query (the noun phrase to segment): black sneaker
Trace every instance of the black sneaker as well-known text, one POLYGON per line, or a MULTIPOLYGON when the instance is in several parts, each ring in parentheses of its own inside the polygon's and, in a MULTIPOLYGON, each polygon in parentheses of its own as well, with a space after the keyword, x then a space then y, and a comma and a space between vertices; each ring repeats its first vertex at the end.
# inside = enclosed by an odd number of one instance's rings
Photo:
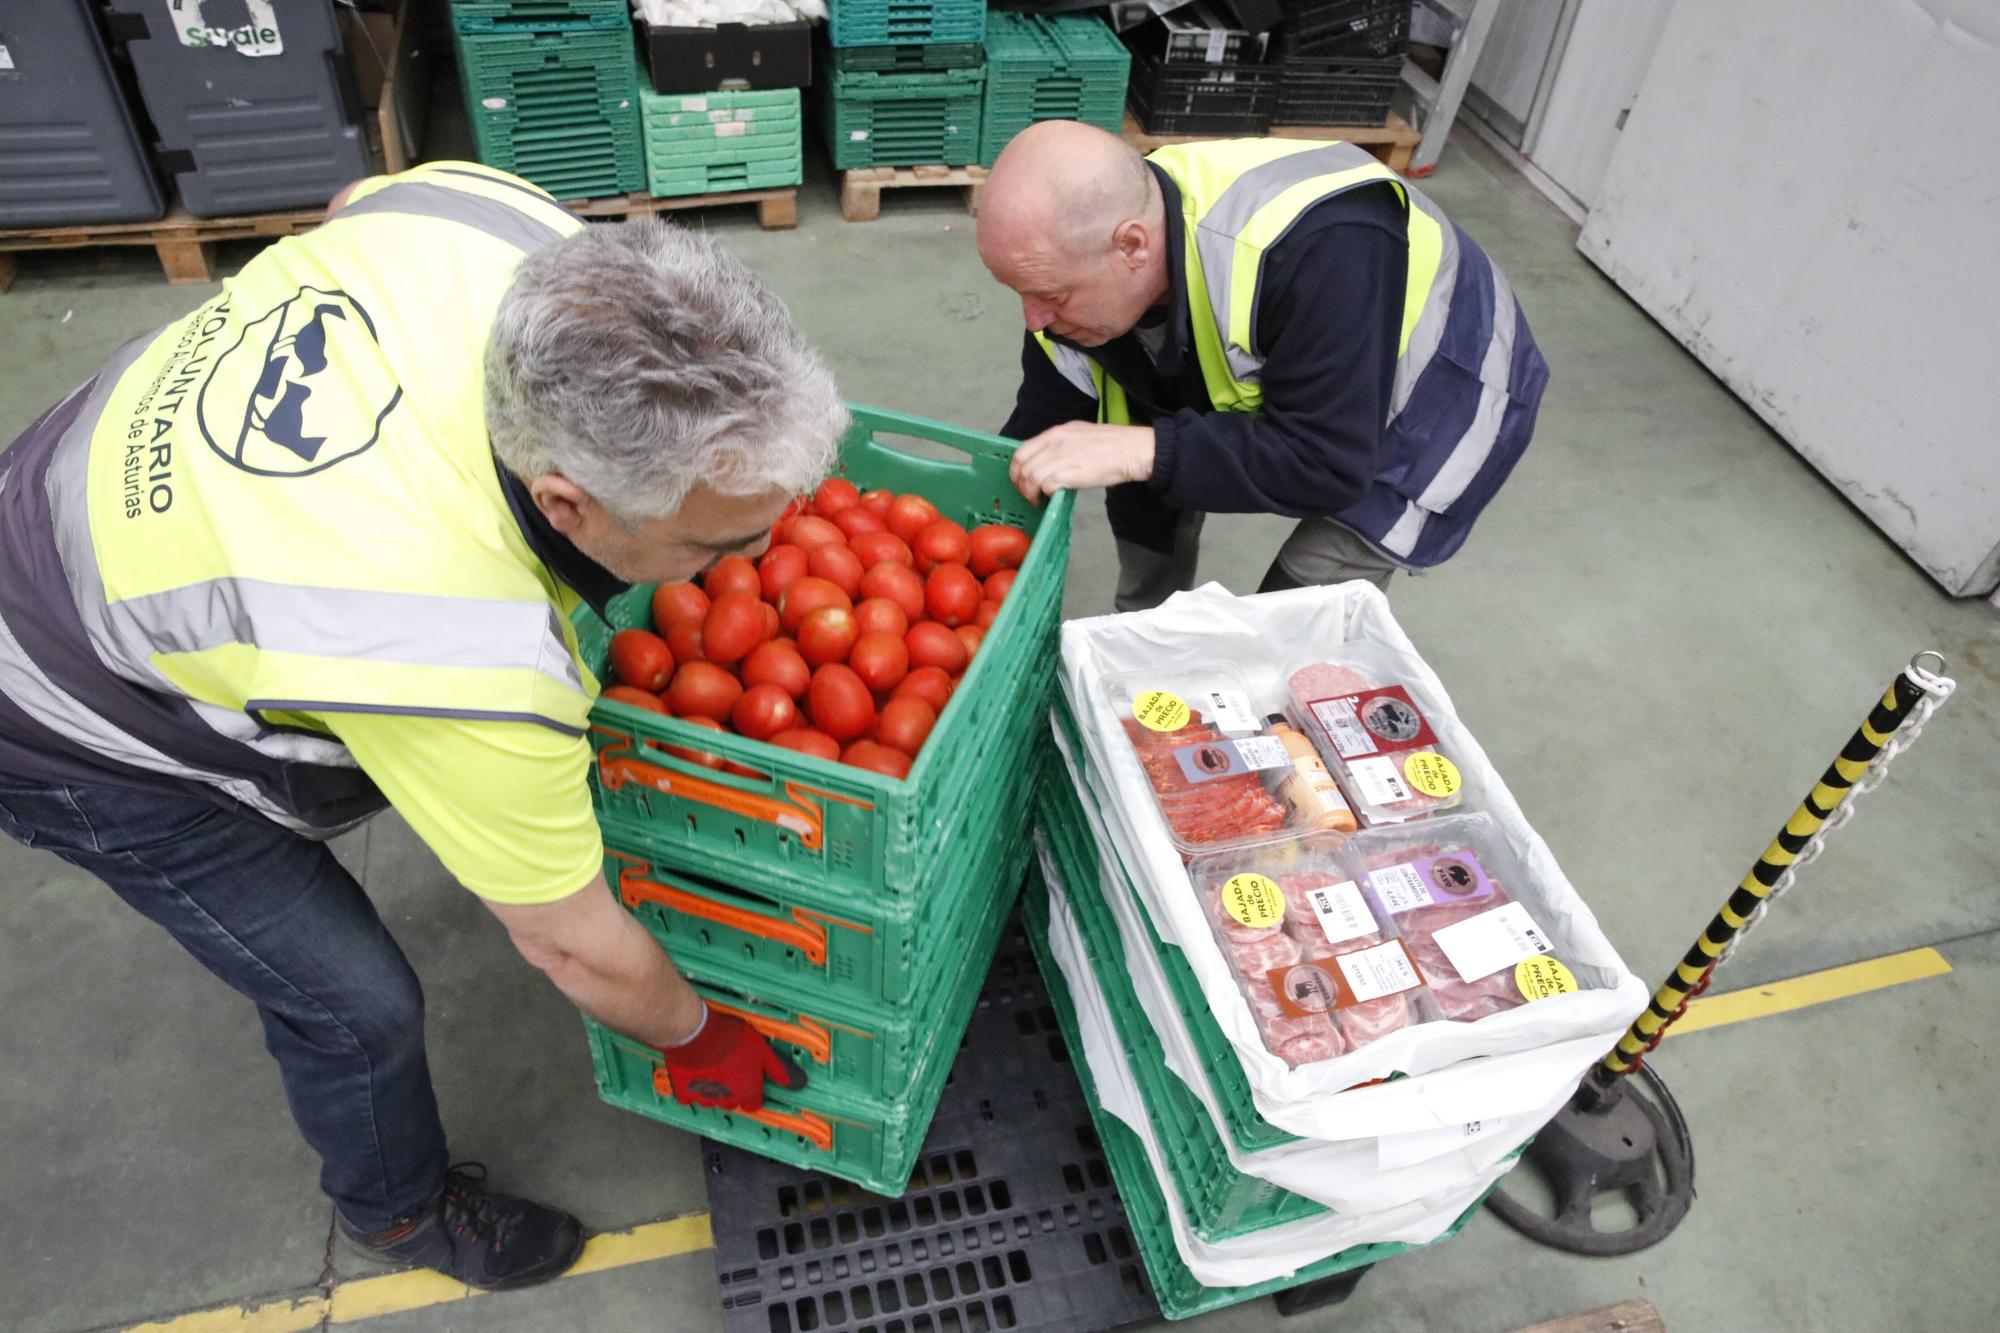
POLYGON ((449 1169, 443 1191, 429 1208, 399 1225, 374 1234, 360 1233, 335 1211, 341 1233, 372 1257, 436 1270, 482 1291, 519 1288, 551 1279, 566 1270, 579 1257, 585 1240, 578 1219, 560 1210, 485 1189, 483 1164, 465 1163, 449 1169))

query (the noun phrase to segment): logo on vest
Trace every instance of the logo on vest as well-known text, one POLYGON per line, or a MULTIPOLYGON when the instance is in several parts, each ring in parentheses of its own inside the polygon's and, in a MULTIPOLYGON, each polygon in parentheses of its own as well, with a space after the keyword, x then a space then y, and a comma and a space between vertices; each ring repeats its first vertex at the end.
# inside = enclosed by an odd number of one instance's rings
POLYGON ((363 307, 342 291, 303 287, 292 297, 246 325, 236 343, 217 360, 197 399, 197 419, 205 440, 220 457, 247 472, 265 476, 303 476, 323 470, 367 450, 379 440, 382 422, 400 401, 401 391, 381 352, 374 324, 363 307))

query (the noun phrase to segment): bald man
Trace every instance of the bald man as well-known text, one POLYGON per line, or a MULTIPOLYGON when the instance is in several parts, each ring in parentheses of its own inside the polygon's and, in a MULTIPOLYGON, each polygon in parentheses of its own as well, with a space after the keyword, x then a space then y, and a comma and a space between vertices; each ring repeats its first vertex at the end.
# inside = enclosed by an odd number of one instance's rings
POLYGON ((1454 554, 1527 445, 1548 371, 1504 276, 1437 207, 1362 149, 1343 143, 1234 139, 1165 147, 1145 159, 1116 136, 1075 122, 1038 123, 1012 140, 991 170, 977 227, 980 256, 996 279, 1020 295, 1028 331, 1016 408, 1002 432, 1024 442, 1013 461, 1013 482, 1033 502, 1052 490, 1103 487, 1120 558, 1119 610, 1145 609, 1192 585, 1201 523, 1206 512, 1269 512, 1299 519, 1263 578, 1259 591, 1363 579, 1385 588, 1395 570, 1429 568, 1454 554))

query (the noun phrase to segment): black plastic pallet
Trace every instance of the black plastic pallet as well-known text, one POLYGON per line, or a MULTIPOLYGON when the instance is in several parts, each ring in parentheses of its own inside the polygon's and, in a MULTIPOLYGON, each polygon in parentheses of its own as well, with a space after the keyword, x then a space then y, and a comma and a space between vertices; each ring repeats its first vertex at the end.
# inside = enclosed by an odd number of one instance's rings
POLYGON ((725 1333, 1056 1333, 1102 1333, 1160 1317, 1045 991, 1017 919, 1003 937, 906 1196, 890 1200, 828 1176, 792 1168, 713 1143, 704 1156, 725 1333))

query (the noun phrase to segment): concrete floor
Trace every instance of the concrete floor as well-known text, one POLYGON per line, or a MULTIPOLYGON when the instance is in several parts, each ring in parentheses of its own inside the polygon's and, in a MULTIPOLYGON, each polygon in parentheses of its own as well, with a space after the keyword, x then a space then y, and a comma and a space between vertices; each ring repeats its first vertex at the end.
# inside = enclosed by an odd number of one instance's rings
MULTIPOLYGON (((1635 1258, 1591 1262, 1536 1249, 1484 1216, 1448 1245, 1383 1266, 1340 1311, 1288 1321, 1285 1328, 1502 1330, 1634 1296, 1653 1300, 1673 1329, 1980 1329, 2000 1326, 2000 1291, 1986 1243, 1996 1220, 1988 1005, 2000 1005, 2000 850, 1992 826, 2000 711, 2000 618, 1989 604, 1949 600, 1576 252, 1572 226, 1483 146, 1455 146, 1427 188, 1506 268, 1555 371, 1536 444, 1464 553, 1443 571, 1393 588, 1397 611, 1630 963, 1650 979, 1676 958, 1904 660, 1921 647, 1944 652, 1962 685, 1947 711, 1719 983, 1727 990, 1929 943, 1943 947, 1951 976, 1673 1040, 1658 1058, 1691 1115, 1700 1155, 1701 1202, 1671 1240, 1635 1258)), ((118 1327, 202 1306, 299 1293, 348 1272, 250 1012, 101 887, 52 858, 0 843, 0 1323, 24 1333, 118 1327)), ((598 1103, 576 1017, 392 815, 342 844, 415 962, 431 997, 433 1069, 457 1155, 485 1160, 504 1186, 573 1208, 597 1229, 624 1227, 705 1207, 694 1141, 598 1103)), ((877 224, 845 225, 823 180, 808 183, 797 232, 760 233, 742 210, 701 216, 785 297, 855 399, 991 429, 1004 418, 1015 386, 1019 310, 976 262, 971 223, 953 191, 891 193, 877 224)), ((130 334, 185 310, 207 290, 166 287, 147 252, 30 256, 0 311, 0 439, 9 438, 130 334)), ((713 1255, 703 1252, 373 1321, 383 1329, 715 1329, 713 1255)), ((1285 528, 1272 519, 1212 521, 1202 572, 1242 591, 1256 582, 1285 528)), ((1081 505, 1067 610, 1106 610, 1115 569, 1100 504, 1081 505)), ((1196 1322, 1213 1333, 1273 1326, 1262 1301, 1196 1322)))

